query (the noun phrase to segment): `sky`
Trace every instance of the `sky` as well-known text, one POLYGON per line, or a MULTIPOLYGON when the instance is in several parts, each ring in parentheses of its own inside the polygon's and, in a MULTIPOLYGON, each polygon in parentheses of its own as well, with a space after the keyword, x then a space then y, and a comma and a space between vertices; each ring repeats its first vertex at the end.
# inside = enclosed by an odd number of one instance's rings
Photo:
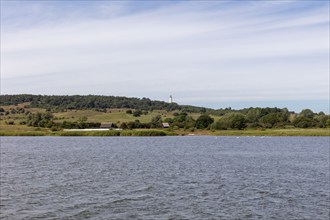
POLYGON ((174 102, 180 104, 202 106, 216 109, 230 107, 237 109, 252 107, 277 107, 299 112, 303 109, 308 108, 316 112, 330 112, 329 101, 329 0, 247 1, 71 1, 7 1, 1 0, 1 94, 84 95, 90 94, 135 97, 166 101, 171 94, 174 102))

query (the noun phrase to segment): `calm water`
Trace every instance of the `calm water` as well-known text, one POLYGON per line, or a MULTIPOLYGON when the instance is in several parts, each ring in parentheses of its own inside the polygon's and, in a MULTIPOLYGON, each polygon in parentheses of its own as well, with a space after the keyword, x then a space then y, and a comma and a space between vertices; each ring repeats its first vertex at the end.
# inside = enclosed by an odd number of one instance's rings
POLYGON ((135 137, 1 137, 1 219, 160 219, 330 219, 329 137, 239 137, 135 137))

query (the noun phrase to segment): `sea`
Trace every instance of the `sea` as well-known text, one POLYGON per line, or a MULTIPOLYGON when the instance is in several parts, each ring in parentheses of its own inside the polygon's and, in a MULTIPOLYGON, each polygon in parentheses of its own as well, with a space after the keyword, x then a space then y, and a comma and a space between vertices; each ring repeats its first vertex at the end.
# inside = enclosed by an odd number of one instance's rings
POLYGON ((330 137, 249 137, 181 136, 179 137, 1 137, 0 160, 0 220, 31 219, 138 219, 161 219, 168 220, 194 219, 198 220, 209 219, 293 219, 330 220, 330 137))

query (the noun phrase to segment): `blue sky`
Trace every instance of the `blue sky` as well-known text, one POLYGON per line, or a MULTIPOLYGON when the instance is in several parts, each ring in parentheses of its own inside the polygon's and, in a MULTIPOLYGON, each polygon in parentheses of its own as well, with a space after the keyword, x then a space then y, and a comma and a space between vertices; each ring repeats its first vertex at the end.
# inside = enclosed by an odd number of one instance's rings
POLYGON ((152 99, 166 101, 171 93, 176 103, 218 108, 231 107, 235 108, 254 107, 285 107, 298 112, 305 108, 329 113, 329 1, 296 1, 291 1, 44 1, 1 1, 1 94, 92 94, 137 97, 148 97, 152 99))

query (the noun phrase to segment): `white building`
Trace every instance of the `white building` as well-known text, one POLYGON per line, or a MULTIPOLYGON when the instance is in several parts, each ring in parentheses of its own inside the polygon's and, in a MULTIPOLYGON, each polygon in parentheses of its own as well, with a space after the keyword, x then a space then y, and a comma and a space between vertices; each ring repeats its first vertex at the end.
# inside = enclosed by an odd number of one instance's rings
POLYGON ((172 101, 172 95, 170 95, 169 99, 169 103, 172 103, 173 99, 172 101))

